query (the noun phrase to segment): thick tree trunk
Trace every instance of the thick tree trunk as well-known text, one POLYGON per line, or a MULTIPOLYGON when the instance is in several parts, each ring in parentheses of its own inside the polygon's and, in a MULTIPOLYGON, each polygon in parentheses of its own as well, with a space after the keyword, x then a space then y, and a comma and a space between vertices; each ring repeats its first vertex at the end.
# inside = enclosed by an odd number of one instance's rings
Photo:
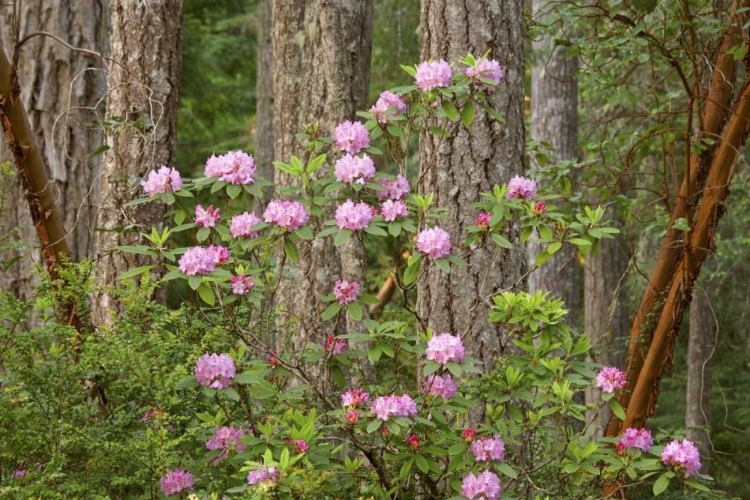
POLYGON ((708 430, 710 426, 709 413, 712 384, 711 369, 711 360, 718 330, 717 320, 710 302, 707 290, 700 289, 695 292, 690 306, 689 325, 689 343, 687 361, 686 418, 685 425, 687 432, 686 437, 694 442, 701 452, 702 473, 707 474, 711 448, 708 430))
POLYGON ((258 57, 256 91, 256 124, 254 157, 258 175, 268 180, 273 180, 274 138, 274 124, 273 115, 274 102, 273 79, 273 0, 259 0, 257 16, 258 57))
MULTIPOLYGON (((292 154, 306 159, 306 150, 295 135, 303 131, 303 125, 318 122, 321 135, 330 136, 336 124, 355 117, 355 111, 365 107, 369 83, 373 14, 372 0, 289 0, 274 2, 274 126, 275 160, 288 162, 292 154)), ((332 292, 335 281, 341 278, 339 253, 333 245, 332 238, 299 243, 299 260, 293 267, 287 262, 276 295, 276 303, 279 307, 280 347, 291 341, 299 348, 307 342, 322 342, 327 326, 319 319, 324 305, 319 298, 332 292)), ((275 171, 276 190, 295 184, 295 180, 280 171, 275 171)), ((354 264, 347 261, 343 267, 348 268, 354 264)))
MULTIPOLYGON (((552 36, 545 34, 532 42, 534 62, 532 67, 531 90, 531 134, 534 140, 548 142, 554 149, 556 158, 562 162, 576 158, 578 138, 578 89, 575 73, 578 67, 578 58, 565 58, 566 47, 561 46, 555 47, 552 36)), ((583 273, 576 257, 576 247, 567 244, 548 261, 529 276, 529 292, 546 291, 563 300, 569 312, 568 316, 570 324, 580 327, 583 321, 583 273)), ((533 0, 534 17, 544 23, 544 9, 549 9, 547 0, 533 0)), ((533 242, 529 247, 529 262, 531 266, 542 248, 533 242)), ((532 159, 531 166, 535 169, 544 168, 532 159)))
MULTIPOLYGON (((448 209, 447 217, 439 225, 449 232, 455 249, 466 235, 465 228, 474 223, 477 211, 471 205, 479 200, 479 194, 523 172, 524 138, 523 98, 524 64, 523 3, 519 0, 478 0, 471 2, 457 2, 450 0, 423 0, 421 6, 422 60, 443 58, 452 62, 470 52, 479 57, 487 51, 506 68, 505 86, 491 97, 491 103, 508 121, 502 125, 479 111, 470 132, 460 125, 449 126, 450 138, 442 138, 429 134, 422 134, 420 146, 420 193, 435 193, 435 204, 448 209)), ((430 269, 419 283, 417 309, 419 316, 438 332, 449 332, 461 335, 466 343, 468 354, 482 360, 487 369, 494 365, 494 358, 508 348, 502 330, 487 322, 488 296, 517 283, 523 275, 527 259, 525 248, 517 244, 512 250, 499 249, 493 242, 486 241, 478 244, 467 257, 468 266, 464 268, 454 266, 448 276, 436 268, 430 269)))
POLYGON ((95 322, 107 321, 110 313, 119 311, 120 307, 109 288, 123 272, 148 262, 144 257, 117 252, 117 245, 142 244, 141 232, 150 232, 151 228, 160 224, 165 208, 159 203, 139 205, 134 208, 124 208, 125 203, 143 195, 140 187, 131 181, 162 165, 172 166, 176 139, 176 124, 181 61, 183 0, 156 0, 145 2, 138 0, 111 0, 111 59, 108 78, 107 120, 120 122, 108 128, 106 142, 110 149, 106 152, 101 174, 101 202, 97 226, 101 229, 97 243, 98 261, 96 276, 98 294, 94 301, 95 322))
MULTIPOLYGON (((101 68, 102 60, 96 56, 71 49, 49 36, 39 35, 25 41, 17 54, 18 75, 21 82, 21 101, 26 109, 32 132, 37 143, 49 178, 51 194, 59 211, 62 223, 68 232, 67 242, 74 262, 92 256, 92 243, 96 198, 96 172, 101 157, 90 156, 102 143, 101 129, 89 126, 98 121, 98 113, 103 113, 103 106, 96 107, 106 90, 106 78, 101 68)), ((17 4, 18 40, 13 31, 12 5, 0 6, 0 35, 9 57, 13 57, 15 44, 35 33, 48 32, 74 47, 100 53, 104 49, 106 32, 101 4, 98 0, 72 0, 65 2, 50 0, 26 0, 17 4)), ((0 288, 22 298, 29 298, 33 293, 35 283, 33 265, 41 260, 40 247, 29 243, 37 240, 27 205, 18 201, 23 199, 21 178, 16 178, 5 190, 5 205, 0 224, 6 235, 17 226, 20 231, 11 238, 31 245, 26 251, 7 251, 0 258, 6 262, 14 258, 20 258, 0 275, 0 288)), ((0 158, 9 160, 9 153, 2 144, 0 158)))

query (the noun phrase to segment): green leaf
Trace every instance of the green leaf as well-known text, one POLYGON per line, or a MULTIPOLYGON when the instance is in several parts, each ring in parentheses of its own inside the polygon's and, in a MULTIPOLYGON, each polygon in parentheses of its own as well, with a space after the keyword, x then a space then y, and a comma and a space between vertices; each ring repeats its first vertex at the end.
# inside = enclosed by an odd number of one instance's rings
POLYGON ((307 174, 311 174, 318 170, 325 162, 326 158, 326 154, 322 154, 309 161, 307 168, 307 174))
POLYGON ((510 249, 514 248, 513 247, 509 240, 498 234, 493 233, 491 236, 492 240, 499 246, 503 248, 510 249))
POLYGON ((416 74, 416 69, 413 67, 412 66, 400 65, 401 68, 411 76, 414 77, 416 74))
POLYGON ((506 121, 504 117, 498 112, 489 106, 481 105, 481 108, 486 112, 494 119, 501 123, 506 123, 506 121))
POLYGON ((193 376, 182 379, 176 384, 175 389, 179 390, 182 389, 186 389, 196 387, 199 385, 197 379, 193 376))
POLYGON ((336 235, 334 240, 334 244, 336 247, 340 246, 348 240, 352 236, 352 231, 348 229, 341 229, 336 235))
POLYGON ((558 241, 551 243, 547 249, 547 252, 551 255, 553 255, 559 251, 562 247, 562 243, 558 241))
POLYGON ((710 492, 712 490, 705 485, 694 480, 688 479, 684 479, 684 483, 690 487, 698 490, 706 492, 710 492))
POLYGON ((118 280, 122 280, 134 277, 144 273, 151 270, 155 266, 151 265, 141 266, 130 270, 118 276, 118 280))
POLYGON ((420 259, 416 259, 407 267, 404 273, 403 279, 404 285, 408 286, 414 282, 418 278, 420 271, 421 261, 420 259))
POLYGON ((196 290, 198 289, 202 282, 202 276, 198 275, 193 275, 195 276, 190 276, 188 279, 188 283, 191 289, 196 290))
POLYGON ((390 125, 387 125, 387 129, 388 133, 396 137, 401 137, 403 136, 403 132, 402 128, 392 124, 388 124, 390 125))
POLYGON ((433 262, 438 266, 436 267, 440 268, 444 273, 449 274, 450 272, 450 266, 447 260, 443 259, 438 259, 433 262))
POLYGON ((374 365, 381 358, 382 354, 382 349, 380 344, 376 344, 376 345, 370 348, 367 353, 369 362, 374 365))
POLYGON ((307 226, 304 226, 294 231, 293 235, 294 234, 301 239, 306 240, 310 240, 314 237, 311 229, 307 226))
POLYGON ((284 242, 284 246, 286 255, 292 263, 296 262, 298 258, 299 254, 298 250, 294 242, 289 238, 285 238, 284 242))
POLYGON ((513 479, 517 479, 518 477, 516 471, 508 464, 504 462, 500 462, 495 465, 496 469, 504 475, 513 479))
POLYGON ((379 429, 382 423, 382 421, 378 419, 376 419, 368 424, 367 429, 367 433, 370 434, 374 432, 378 429, 379 429))
POLYGON ((613 412, 621 421, 625 420, 626 416, 625 412, 623 408, 617 400, 613 398, 609 403, 611 408, 613 412))
POLYGON ((207 239, 210 234, 210 229, 204 227, 199 230, 196 235, 196 239, 200 242, 202 242, 207 239))
POLYGON ((462 111, 462 122, 465 127, 468 128, 470 127, 474 120, 476 112, 475 108, 472 102, 470 101, 465 104, 465 105, 462 111))
POLYGON ((231 400, 238 402, 240 401, 240 397, 237 391, 233 388, 229 387, 222 390, 223 393, 231 400))
POLYGON ((393 235, 394 237, 398 237, 400 235, 402 228, 401 224, 397 222, 393 222, 389 224, 389 233, 393 235))
POLYGON ((348 305, 348 313, 350 317, 356 320, 361 320, 363 316, 363 312, 361 304, 353 302, 348 305))
POLYGON ((373 235, 378 236, 387 236, 387 234, 381 227, 374 225, 369 225, 363 230, 366 232, 373 235))
POLYGON ((418 468, 425 474, 429 473, 430 468, 429 466, 429 462, 424 456, 420 455, 416 455, 415 458, 416 463, 418 468))
POLYGON ((347 384, 345 375, 340 365, 336 364, 331 366, 331 375, 334 382, 341 388, 345 388, 347 384))
POLYGON ((653 495, 657 496, 662 493, 668 488, 671 478, 664 473, 657 479, 653 486, 653 495))
POLYGON ((215 298, 214 293, 209 284, 204 282, 198 288, 198 293, 201 299, 210 306, 213 306, 215 303, 215 298))
POLYGON ((341 310, 343 306, 338 302, 334 302, 328 306, 325 311, 321 314, 321 318, 326 321, 334 317, 341 310))
POLYGON ((242 190, 242 186, 234 184, 230 184, 226 186, 226 191, 228 195, 231 199, 235 199, 240 194, 242 190))
POLYGON ((443 111, 446 117, 455 123, 458 119, 458 112, 455 106, 452 102, 445 100, 447 101, 443 101, 442 106, 443 111))

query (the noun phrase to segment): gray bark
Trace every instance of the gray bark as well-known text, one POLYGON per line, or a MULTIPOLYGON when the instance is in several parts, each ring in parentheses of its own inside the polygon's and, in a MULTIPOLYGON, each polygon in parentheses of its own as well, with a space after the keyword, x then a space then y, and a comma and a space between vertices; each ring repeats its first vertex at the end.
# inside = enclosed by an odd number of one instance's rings
POLYGON ((259 0, 257 18, 258 28, 257 32, 258 42, 258 59, 256 93, 256 117, 255 150, 254 155, 258 176, 273 181, 274 137, 273 109, 274 105, 273 80, 273 0, 259 0))
MULTIPOLYGON (((479 110, 470 132, 460 125, 449 126, 451 137, 441 139, 433 134, 423 134, 420 141, 420 193, 434 193, 436 206, 448 208, 447 218, 438 224, 450 233, 455 255, 466 235, 465 228, 473 223, 478 211, 470 206, 481 198, 478 193, 491 190, 492 186, 506 182, 515 175, 523 173, 524 137, 523 99, 524 95, 524 56, 523 3, 519 0, 479 0, 471 2, 455 2, 451 0, 423 0, 421 4, 421 59, 426 60, 443 58, 451 63, 470 52, 479 57, 490 49, 492 58, 497 59, 506 69, 505 86, 493 94, 491 103, 508 121, 502 125, 479 110)), ((517 244, 512 250, 501 249, 489 240, 477 243, 466 259, 469 265, 464 268, 454 266, 448 276, 433 266, 419 282, 417 308, 420 318, 437 332, 448 332, 461 335, 467 347, 467 354, 481 360, 487 369, 493 367, 495 358, 508 348, 501 329, 487 322, 488 301, 483 299, 518 282, 523 275, 526 264, 526 249, 517 244)), ((511 234, 510 239, 517 242, 517 234, 511 234)))
POLYGON ((124 208, 125 203, 143 195, 141 188, 132 181, 163 165, 173 166, 176 137, 176 126, 181 59, 183 0, 111 0, 111 62, 108 75, 107 120, 125 120, 107 130, 106 144, 111 148, 106 152, 101 174, 101 201, 98 219, 99 232, 97 241, 98 263, 96 271, 97 292, 94 302, 94 318, 96 323, 108 321, 109 314, 120 311, 122 307, 111 293, 110 286, 116 284, 117 276, 128 270, 148 263, 150 259, 117 251, 117 245, 144 244, 140 234, 160 225, 166 207, 158 203, 139 205, 133 208, 124 208))
MULTIPOLYGON (((577 158, 578 111, 578 87, 575 73, 578 67, 578 58, 564 58, 566 47, 555 47, 552 36, 546 35, 532 41, 533 57, 531 84, 531 135, 535 140, 549 143, 555 150, 554 154, 558 161, 562 162, 577 158)), ((577 260, 575 246, 565 245, 559 252, 529 276, 529 292, 545 291, 563 300, 569 312, 568 321, 577 328, 581 326, 583 319, 583 272, 577 260)), ((547 0, 533 0, 534 17, 541 22, 545 21, 544 9, 549 9, 547 0)), ((532 267, 537 255, 542 249, 540 244, 530 243, 529 248, 529 262, 532 267)), ((532 157, 531 165, 533 169, 538 170, 543 168, 532 157)))
MULTIPOLYGON (((90 125, 99 121, 104 106, 96 106, 107 88, 100 58, 70 49, 49 36, 36 36, 25 42, 18 52, 18 68, 24 106, 43 158, 56 202, 68 234, 67 240, 74 260, 79 261, 92 256, 92 238, 96 199, 96 173, 100 158, 89 155, 101 145, 102 135, 99 129, 90 125)), ((56 36, 73 47, 99 52, 104 48, 106 35, 100 1, 94 0, 73 0, 66 2, 50 0, 27 0, 18 3, 18 40, 13 32, 13 8, 10 4, 0 8, 0 35, 10 53, 17 42, 34 33, 45 31, 56 36)), ((0 246, 15 241, 25 244, 25 250, 4 251, 0 259, 6 261, 20 257, 14 264, 0 274, 0 287, 22 299, 32 297, 35 285, 34 263, 41 263, 41 253, 26 204, 18 201, 23 199, 20 182, 16 177, 3 186, 3 206, 0 226, 7 237, 0 240, 0 246), (18 228, 18 233, 12 234, 13 228, 18 228)), ((9 153, 3 144, 0 148, 0 159, 9 160, 9 153)))
MULTIPOLYGON (((303 131, 303 125, 318 122, 321 135, 331 135, 335 126, 342 121, 355 118, 356 110, 364 108, 368 92, 370 68, 373 13, 372 0, 306 1, 302 0, 274 1, 274 35, 273 39, 274 67, 274 125, 275 160, 288 162, 292 154, 305 159, 306 151, 294 135, 303 131)), ((319 299, 332 292, 335 281, 341 277, 340 257, 330 237, 309 242, 299 241, 299 261, 293 266, 286 265, 275 297, 279 310, 280 347, 291 340, 298 349, 307 342, 322 342, 330 326, 323 323, 319 317, 325 306, 319 299)), ((295 185, 295 179, 277 170, 274 178, 277 189, 295 185)), ((329 209, 322 219, 333 218, 329 209)), ((348 268, 355 263, 346 261, 343 267, 348 268)), ((312 227, 317 232, 321 227, 312 227)))
POLYGON ((710 422, 709 418, 712 381, 711 359, 718 332, 717 321, 709 299, 708 291, 696 287, 690 307, 689 326, 689 341, 687 361, 686 420, 685 424, 687 431, 686 437, 695 443, 700 451, 701 459, 701 473, 708 474, 711 445, 709 437, 710 422))

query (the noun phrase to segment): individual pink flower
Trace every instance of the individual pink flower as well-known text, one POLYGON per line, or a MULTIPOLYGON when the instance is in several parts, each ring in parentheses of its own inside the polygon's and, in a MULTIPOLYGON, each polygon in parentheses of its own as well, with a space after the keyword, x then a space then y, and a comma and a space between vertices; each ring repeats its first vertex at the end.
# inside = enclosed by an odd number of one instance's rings
POLYGON ((531 199, 536 197, 537 193, 537 186, 536 182, 525 177, 516 175, 508 183, 508 187, 509 189, 505 196, 508 199, 518 198, 523 199, 531 199))
POLYGON ((182 273, 189 276, 209 274, 215 270, 216 262, 215 256, 213 252, 204 247, 195 247, 187 249, 178 262, 179 268, 182 273))
POLYGON ((418 436, 411 434, 407 439, 407 444, 411 449, 415 450, 415 451, 419 449, 420 445, 420 440, 418 436))
POLYGON ((695 474, 700 470, 701 464, 699 451, 691 441, 684 439, 681 443, 677 440, 674 440, 665 446, 662 452, 661 457, 663 463, 668 466, 674 466, 684 470, 685 477, 695 474))
POLYGON ((248 484, 253 485, 264 483, 277 484, 279 477, 279 473, 276 467, 264 467, 258 470, 252 471, 248 473, 247 480, 248 484))
POLYGON ((627 448, 639 449, 645 452, 649 451, 653 445, 653 439, 651 433, 646 429, 627 428, 619 440, 618 447, 627 448))
POLYGON ((384 201, 381 207, 381 213, 385 221, 390 222, 394 221, 400 217, 408 217, 408 211, 405 203, 401 200, 389 200, 384 201))
POLYGON ((347 183, 355 183, 363 185, 372 179, 376 173, 374 164, 371 158, 366 153, 361 157, 347 154, 337 160, 334 170, 334 175, 337 181, 347 183))
POLYGON ((170 496, 188 489, 192 490, 194 487, 194 480, 193 476, 190 472, 182 470, 175 470, 168 473, 160 479, 161 490, 166 497, 170 496))
POLYGON ((360 285, 356 282, 349 282, 345 280, 337 280, 334 286, 334 295, 337 301, 342 305, 348 304, 356 300, 360 291, 360 285))
POLYGON ((437 87, 446 87, 451 84, 452 72, 450 66, 446 61, 442 59, 438 61, 423 62, 418 65, 416 70, 415 81, 416 87, 423 91, 429 91, 437 87))
POLYGON ((624 373, 615 367, 606 366, 597 374, 596 381, 596 387, 600 388, 605 393, 612 393, 617 389, 623 388, 628 384, 624 373))
POLYGON ((367 403, 370 399, 370 394, 366 392, 361 389, 357 388, 358 389, 350 389, 341 395, 341 404, 345 406, 349 406, 356 407, 362 404, 367 403))
POLYGON ((474 439, 477 433, 477 430, 473 428, 467 428, 463 430, 462 435, 463 440, 467 443, 471 443, 474 439))
POLYGON ((485 471, 477 476, 471 473, 464 477, 462 484, 462 496, 470 500, 476 499, 491 500, 498 500, 501 492, 499 477, 490 471, 485 471))
POLYGON ((545 213, 547 210, 545 203, 541 201, 537 201, 534 206, 533 208, 533 212, 538 215, 545 213))
POLYGON ((358 421, 360 416, 359 412, 356 410, 351 410, 344 414, 345 419, 348 424, 352 426, 357 424, 358 421))
POLYGON ((392 416, 397 416, 408 417, 416 415, 418 412, 415 401, 407 394, 400 396, 383 396, 375 399, 372 405, 372 410, 378 419, 386 421, 392 416))
POLYGON ((253 157, 241 151, 231 151, 218 157, 213 155, 207 160, 204 173, 205 177, 218 177, 220 181, 232 184, 245 185, 253 183, 256 170, 253 157))
POLYGON ((373 217, 373 208, 369 205, 363 202, 355 203, 348 199, 337 208, 335 215, 336 222, 339 229, 343 229, 358 230, 366 228, 369 224, 373 217))
POLYGON ((492 461, 490 460, 501 461, 504 459, 505 445, 501 438, 497 436, 490 438, 484 436, 474 440, 471 446, 471 450, 477 462, 484 461, 492 461))
POLYGON ((424 229, 418 233, 416 243, 417 249, 421 252, 427 255, 430 260, 434 260, 445 257, 450 254, 451 247, 450 236, 448 232, 436 226, 434 228, 428 229, 424 229))
POLYGON ((218 245, 212 245, 207 248, 207 252, 211 253, 214 258, 215 265, 220 265, 228 261, 231 256, 229 250, 225 247, 218 245))
POLYGON ((255 287, 254 281, 252 276, 241 274, 239 274, 232 277, 230 283, 231 283, 232 293, 239 295, 246 295, 255 287))
POLYGON ((308 214, 303 205, 297 201, 285 200, 272 200, 268 205, 263 215, 265 222, 273 223, 290 231, 293 231, 303 226, 308 221, 308 214))
POLYGON ((368 131, 362 123, 358 122, 346 121, 336 126, 332 137, 335 144, 342 150, 353 155, 358 153, 363 149, 369 148, 370 139, 368 131))
POLYGON ((378 200, 387 199, 398 200, 407 195, 410 191, 410 185, 408 181, 404 176, 399 174, 395 179, 383 179, 379 180, 379 184, 386 188, 385 190, 378 190, 377 193, 378 200))
POLYGON ((258 236, 258 231, 252 231, 251 228, 256 225, 261 223, 262 221, 256 214, 245 211, 244 213, 236 215, 231 219, 230 230, 231 235, 236 238, 245 237, 254 238, 258 236))
POLYGON ((245 431, 241 428, 237 428, 229 426, 225 426, 217 429, 212 437, 206 443, 206 448, 210 450, 222 450, 222 453, 212 461, 211 465, 215 466, 228 458, 230 452, 241 452, 246 448, 246 444, 240 442, 240 439, 244 437, 245 431))
POLYGON ((309 448, 309 446, 305 440, 299 439, 294 442, 295 448, 295 450, 297 454, 303 454, 308 452, 309 448))
POLYGON ((475 222, 477 226, 484 231, 488 231, 490 222, 492 217, 492 215, 486 212, 482 211, 477 216, 475 222))
POLYGON ((459 363, 463 360, 465 352, 465 348, 460 337, 452 335, 449 333, 442 333, 429 339, 425 353, 427 359, 431 360, 444 365, 450 362, 454 362, 459 363))
POLYGON ((425 386, 425 390, 427 394, 440 397, 447 399, 454 397, 457 393, 457 386, 451 375, 447 374, 442 376, 440 375, 432 374, 427 377, 425 386))
POLYGON ((384 91, 380 95, 374 106, 369 110, 380 124, 386 124, 388 118, 391 117, 397 116, 406 112, 407 110, 407 105, 403 98, 397 94, 388 91, 384 91))
MULTIPOLYGON (((492 80, 492 85, 497 85, 505 78, 505 71, 498 61, 493 60, 483 59, 474 66, 466 68, 465 74, 470 78, 492 80)), ((492 88, 484 82, 476 81, 475 84, 485 89, 492 88)))
POLYGON ((345 340, 337 338, 333 335, 329 334, 326 338, 324 345, 325 350, 328 352, 332 352, 333 355, 337 355, 342 353, 346 349, 347 345, 345 340))
POLYGON ((217 221, 221 219, 221 216, 218 208, 214 208, 212 204, 205 210, 199 203, 196 207, 194 220, 195 224, 204 228, 210 228, 215 227, 217 221))
POLYGON ((229 387, 236 373, 236 370, 233 359, 227 354, 205 354, 197 360, 195 367, 195 377, 200 384, 206 387, 218 389, 229 387))
POLYGON ((183 184, 182 178, 177 170, 166 166, 162 166, 157 170, 149 172, 146 180, 142 180, 140 184, 143 188, 146 194, 151 195, 172 191, 176 191, 180 190, 183 184))

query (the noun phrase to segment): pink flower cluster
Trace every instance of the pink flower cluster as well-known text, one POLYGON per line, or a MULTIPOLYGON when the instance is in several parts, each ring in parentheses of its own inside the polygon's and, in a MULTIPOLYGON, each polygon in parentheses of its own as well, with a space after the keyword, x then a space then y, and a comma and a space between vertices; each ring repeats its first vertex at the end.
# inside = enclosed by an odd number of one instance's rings
POLYGON ((334 171, 334 175, 337 181, 347 183, 355 183, 364 185, 374 177, 376 171, 372 159, 366 154, 360 157, 347 154, 337 160, 334 171))
POLYGON ((651 434, 646 428, 642 429, 628 428, 623 434, 618 444, 618 449, 622 448, 625 449, 630 448, 639 449, 645 452, 651 449, 653 445, 653 439, 651 434))
POLYGON ((483 436, 478 439, 474 440, 471 446, 471 450, 477 462, 484 461, 492 461, 490 460, 501 461, 504 459, 505 445, 501 438, 497 436, 490 438, 483 436))
POLYGON ((476 499, 491 500, 498 500, 501 492, 499 477, 490 471, 485 471, 476 476, 472 472, 464 477, 462 484, 462 496, 470 500, 476 499))
POLYGON ((229 426, 225 426, 217 429, 212 437, 206 443, 206 448, 210 450, 222 450, 222 452, 217 458, 212 461, 212 465, 215 466, 222 461, 227 459, 231 451, 241 452, 246 448, 246 444, 240 442, 240 440, 245 434, 243 429, 229 426))
POLYGON ((416 243, 417 249, 421 252, 427 255, 430 260, 434 260, 445 257, 450 254, 451 247, 450 236, 448 232, 436 226, 434 228, 422 230, 418 233, 416 243))
POLYGON ((345 340, 337 338, 333 335, 329 334, 326 338, 324 345, 326 352, 332 352, 333 355, 337 355, 342 353, 346 349, 347 345, 345 340))
POLYGON ((217 221, 221 220, 221 216, 218 208, 214 208, 212 204, 205 210, 200 204, 196 206, 194 220, 195 224, 204 228, 210 228, 215 227, 217 221))
POLYGON ((395 179, 381 179, 378 183, 387 189, 383 190, 377 190, 377 196, 380 201, 385 198, 393 200, 399 200, 409 193, 410 189, 410 185, 407 179, 403 175, 399 174, 395 179))
POLYGON ((334 131, 332 139, 337 146, 342 150, 353 155, 368 147, 370 143, 370 139, 368 131, 362 123, 358 122, 345 121, 337 126, 334 131))
POLYGON ((173 191, 177 191, 182 188, 183 183, 182 179, 178 171, 173 168, 162 166, 156 171, 150 171, 146 180, 142 180, 140 184, 143 188, 146 194, 151 195, 173 191))
POLYGON ((252 231, 251 228, 256 225, 261 223, 263 221, 256 215, 247 211, 232 217, 230 227, 230 232, 234 238, 243 237, 247 237, 254 238, 258 236, 258 231, 252 231))
POLYGON ((450 362, 454 362, 459 363, 463 360, 465 352, 465 348, 460 337, 452 335, 449 333, 442 333, 429 339, 425 353, 427 359, 431 360, 444 365, 450 362))
POLYGON ((195 367, 195 377, 202 386, 218 389, 226 388, 231 384, 232 380, 236 374, 236 370, 233 359, 227 354, 210 354, 206 353, 197 360, 195 367))
POLYGON ((231 256, 229 250, 225 247, 218 245, 212 245, 207 248, 207 251, 213 255, 214 259, 215 265, 220 265, 224 263, 229 260, 231 256))
POLYGON ((334 286, 334 295, 337 301, 342 305, 348 304, 356 300, 360 291, 360 285, 356 282, 349 282, 345 280, 338 280, 334 286))
POLYGON ((165 496, 170 496, 188 489, 194 489, 194 477, 190 472, 182 470, 175 470, 168 473, 160 479, 160 486, 162 491, 165 496))
POLYGON ((258 470, 252 471, 248 473, 247 480, 248 484, 253 485, 266 482, 272 483, 274 484, 278 482, 279 477, 279 473, 276 467, 264 467, 258 470))
POLYGON ((375 399, 372 405, 372 410, 378 419, 386 421, 393 416, 397 416, 408 417, 416 415, 418 412, 415 401, 407 394, 400 396, 390 395, 392 396, 382 396, 375 399))
POLYGON ((536 197, 537 193, 537 185, 535 181, 522 176, 516 175, 508 183, 508 187, 509 189, 505 196, 508 199, 518 198, 523 199, 531 199, 536 197))
POLYGON ((597 374, 596 381, 596 387, 601 389, 605 393, 612 393, 617 389, 624 388, 627 384, 624 372, 621 371, 615 367, 606 366, 597 374))
POLYGON ((335 215, 336 222, 339 229, 361 230, 367 227, 372 219, 377 213, 374 208, 364 202, 354 203, 349 199, 337 208, 335 215))
POLYGON ((446 61, 442 59, 438 61, 423 62, 418 65, 415 76, 416 87, 423 91, 428 91, 438 87, 446 87, 451 84, 452 72, 450 66, 446 61))
MULTIPOLYGON (((492 85, 497 85, 504 79, 505 73, 504 69, 498 61, 493 60, 483 59, 475 65, 466 69, 465 74, 470 78, 480 78, 492 80, 492 85)), ((490 87, 483 82, 476 82, 484 88, 488 88, 490 87)))
POLYGON ((265 222, 273 223, 290 231, 293 231, 303 226, 308 221, 308 214, 303 205, 297 201, 285 200, 272 200, 268 205, 263 215, 265 222))
POLYGON ((684 439, 681 443, 678 440, 674 440, 665 446, 662 452, 661 457, 663 463, 668 466, 675 466, 684 470, 685 476, 689 476, 697 473, 700 469, 701 465, 699 451, 691 441, 684 439))
POLYGON ((232 277, 230 282, 233 293, 237 295, 246 295, 255 287, 254 281, 252 276, 241 274, 239 274, 232 277))
POLYGON ((342 405, 346 407, 357 407, 369 401, 369 393, 365 392, 361 388, 357 388, 348 390, 344 393, 341 396, 342 405))
POLYGON ((447 399, 454 397, 457 393, 457 386, 451 375, 447 374, 442 376, 440 375, 432 374, 427 377, 425 387, 426 393, 430 395, 437 396, 447 399))
POLYGON ((386 124, 388 118, 407 112, 407 105, 403 98, 397 94, 388 91, 384 91, 380 95, 374 106, 369 110, 380 124, 386 124))
POLYGON ((381 209, 381 213, 385 221, 390 222, 394 221, 400 217, 408 217, 408 211, 405 202, 401 200, 391 200, 389 199, 382 203, 381 209))
POLYGON ((207 160, 204 172, 205 177, 218 177, 220 181, 225 182, 230 184, 245 185, 253 183, 256 170, 253 157, 241 151, 231 151, 218 157, 213 155, 207 160))

